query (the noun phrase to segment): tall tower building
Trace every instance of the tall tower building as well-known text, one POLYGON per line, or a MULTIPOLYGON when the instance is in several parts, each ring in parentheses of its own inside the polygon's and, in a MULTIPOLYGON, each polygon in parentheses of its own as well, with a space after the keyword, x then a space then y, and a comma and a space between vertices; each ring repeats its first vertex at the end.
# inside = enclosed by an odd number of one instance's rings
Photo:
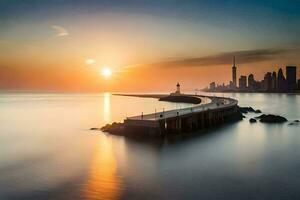
POLYGON ((273 71, 271 79, 272 84, 271 82, 271 89, 274 91, 278 90, 277 89, 277 76, 275 71, 273 71))
POLYGON ((280 68, 278 72, 277 79, 277 84, 278 90, 282 92, 283 91, 286 89, 286 80, 283 74, 283 72, 281 68, 280 68))
POLYGON ((255 86, 256 82, 255 84, 254 75, 252 74, 251 73, 248 77, 248 88, 250 91, 254 91, 252 90, 256 89, 255 86))
POLYGON ((247 77, 245 76, 241 76, 239 80, 239 89, 242 90, 242 91, 247 89, 247 77))
POLYGON ((235 57, 234 55, 233 62, 232 71, 232 75, 233 87, 236 88, 237 86, 237 82, 236 75, 237 67, 235 65, 235 57))
POLYGON ((290 91, 291 91, 295 90, 296 86, 296 66, 286 66, 286 79, 289 92, 290 91))

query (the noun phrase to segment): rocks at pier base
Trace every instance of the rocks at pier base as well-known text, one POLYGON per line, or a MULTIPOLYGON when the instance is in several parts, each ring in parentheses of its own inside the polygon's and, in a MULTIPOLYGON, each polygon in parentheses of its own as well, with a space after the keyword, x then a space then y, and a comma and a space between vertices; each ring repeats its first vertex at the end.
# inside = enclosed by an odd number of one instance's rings
MULTIPOLYGON (((249 119, 249 122, 251 123, 255 123, 258 121, 255 119, 259 119, 260 122, 265 123, 282 123, 288 121, 287 119, 283 117, 278 115, 267 114, 263 114, 259 116, 254 118, 249 119)), ((256 111, 254 108, 250 107, 238 107, 240 112, 244 114, 247 114, 248 112, 257 113, 262 113, 262 111, 258 109, 256 111)), ((292 123, 291 124, 292 126, 292 123)))
POLYGON ((288 124, 289 125, 300 125, 300 121, 298 120, 294 120, 294 121, 288 124))
POLYGON ((243 120, 245 117, 242 112, 237 111, 237 112, 230 117, 229 117, 227 121, 229 122, 233 122, 243 120))
POLYGON ((254 108, 250 107, 239 107, 240 112, 245 113, 243 114, 247 114, 249 112, 258 113, 262 113, 262 111, 258 109, 256 111, 254 108))
POLYGON ((201 99, 197 97, 184 95, 179 95, 181 96, 168 96, 159 98, 159 101, 176 102, 183 103, 200 104, 201 103, 201 99))
POLYGON ((94 130, 106 132, 114 135, 124 135, 124 123, 120 123, 114 122, 111 124, 107 124, 101 128, 92 128, 89 130, 94 130))
POLYGON ((259 121, 265 123, 283 123, 289 121, 286 118, 278 115, 267 114, 263 114, 255 118, 260 119, 259 121))
POLYGON ((90 128, 90 130, 100 131, 101 129, 102 128, 98 128, 92 127, 94 128, 90 128))
POLYGON ((114 122, 111 124, 107 124, 101 128, 101 131, 111 133, 109 134, 119 135, 123 135, 124 133, 124 123, 120 123, 114 122))

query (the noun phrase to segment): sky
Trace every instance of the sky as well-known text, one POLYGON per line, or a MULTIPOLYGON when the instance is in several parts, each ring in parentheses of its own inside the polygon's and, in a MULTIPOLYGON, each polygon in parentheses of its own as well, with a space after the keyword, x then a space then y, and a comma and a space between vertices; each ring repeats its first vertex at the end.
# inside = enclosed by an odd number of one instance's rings
MULTIPOLYGON (((189 91, 205 87, 212 81, 221 83, 230 81, 231 74, 232 57, 236 56, 238 71, 238 76, 254 73, 256 79, 260 80, 267 71, 276 71, 281 67, 288 65, 295 65, 300 66, 299 48, 300 40, 300 0, 253 0, 249 1, 225 0, 80 0, 0 0, 0 90, 79 92, 156 92, 173 90, 177 82, 181 83, 183 90, 189 91), (103 76, 103 69, 109 69, 112 73, 110 77, 103 76)), ((300 78, 300 69, 298 69, 298 78, 300 78)))

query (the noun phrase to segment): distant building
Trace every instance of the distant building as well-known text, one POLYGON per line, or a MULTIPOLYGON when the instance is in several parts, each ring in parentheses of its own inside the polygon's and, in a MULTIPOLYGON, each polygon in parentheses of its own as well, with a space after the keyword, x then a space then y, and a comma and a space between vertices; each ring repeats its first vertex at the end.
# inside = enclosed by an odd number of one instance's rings
POLYGON ((247 77, 245 76, 241 76, 239 80, 239 89, 242 90, 246 90, 247 88, 247 77))
POLYGON ((286 76, 287 86, 287 90, 290 92, 295 90, 296 88, 296 66, 286 66, 286 76))
POLYGON ((213 91, 216 89, 216 83, 215 82, 211 82, 210 85, 209 89, 213 91))
POLYGON ((253 91, 255 88, 256 83, 254 79, 254 75, 252 74, 251 73, 248 77, 248 89, 251 91, 253 91))
POLYGON ((286 88, 286 81, 284 76, 283 73, 282 69, 280 68, 278 72, 277 81, 277 90, 281 92, 285 90, 286 88))
POLYGON ((235 55, 233 59, 232 74, 232 79, 234 90, 237 86, 237 80, 236 75, 237 67, 235 65, 235 55))
POLYGON ((264 91, 271 91, 272 87, 272 76, 271 72, 267 72, 264 77, 263 83, 263 87, 264 91))
POLYGON ((271 89, 272 91, 276 91, 277 89, 277 78, 276 73, 274 70, 271 77, 271 89))

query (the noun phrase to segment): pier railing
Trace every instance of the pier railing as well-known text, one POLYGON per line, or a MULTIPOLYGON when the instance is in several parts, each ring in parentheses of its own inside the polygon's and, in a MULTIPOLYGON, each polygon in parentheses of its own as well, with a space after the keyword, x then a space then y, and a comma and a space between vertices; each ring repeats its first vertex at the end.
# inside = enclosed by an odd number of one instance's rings
POLYGON ((135 121, 154 121, 161 120, 167 118, 172 118, 174 117, 187 115, 193 113, 198 113, 203 112, 209 110, 214 110, 232 107, 237 105, 238 101, 234 99, 230 98, 222 97, 195 95, 197 97, 202 99, 200 100, 202 100, 206 98, 210 99, 210 103, 202 104, 186 108, 181 109, 177 109, 153 113, 144 115, 144 114, 127 118, 126 120, 127 122, 132 120, 135 121))

